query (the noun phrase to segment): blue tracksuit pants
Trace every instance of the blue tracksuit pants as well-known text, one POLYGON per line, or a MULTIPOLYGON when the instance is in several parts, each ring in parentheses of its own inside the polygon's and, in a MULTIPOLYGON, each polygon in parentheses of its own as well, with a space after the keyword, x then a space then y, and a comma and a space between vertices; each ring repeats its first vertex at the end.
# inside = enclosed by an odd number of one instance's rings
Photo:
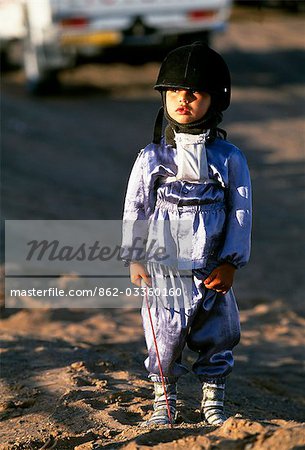
MULTIPOLYGON (((174 382, 182 375, 189 371, 182 362, 182 352, 186 344, 192 350, 198 353, 198 357, 192 368, 193 372, 203 381, 225 377, 231 372, 234 362, 232 350, 238 344, 240 337, 240 327, 239 314, 234 294, 232 289, 224 295, 205 288, 203 281, 213 269, 195 269, 191 271, 179 271, 170 267, 162 266, 158 264, 148 263, 147 268, 152 280, 152 288, 147 290, 146 294, 149 304, 164 376, 168 382, 174 382)), ((145 364, 152 381, 161 381, 153 335, 145 297, 142 307, 142 315, 144 331, 148 354, 145 364)))

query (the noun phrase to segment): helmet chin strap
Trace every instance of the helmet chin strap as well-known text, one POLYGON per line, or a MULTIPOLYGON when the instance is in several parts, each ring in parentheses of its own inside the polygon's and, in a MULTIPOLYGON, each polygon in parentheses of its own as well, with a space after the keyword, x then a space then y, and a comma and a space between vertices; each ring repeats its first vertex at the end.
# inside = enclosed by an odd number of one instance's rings
POLYGON ((165 108, 161 107, 158 112, 155 122, 153 136, 153 143, 158 145, 159 144, 160 144, 162 136, 164 111, 164 109, 165 108))

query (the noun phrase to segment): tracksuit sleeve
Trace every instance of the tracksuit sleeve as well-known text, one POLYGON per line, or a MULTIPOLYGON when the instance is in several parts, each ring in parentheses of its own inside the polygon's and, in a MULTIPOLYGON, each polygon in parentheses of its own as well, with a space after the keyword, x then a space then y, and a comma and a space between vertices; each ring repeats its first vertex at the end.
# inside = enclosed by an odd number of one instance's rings
POLYGON ((228 181, 227 204, 227 215, 226 228, 223 247, 219 255, 220 262, 228 262, 232 264, 237 268, 244 266, 248 261, 250 256, 251 240, 252 212, 252 203, 251 184, 249 171, 245 156, 238 150, 232 154, 228 160, 228 181))
POLYGON ((148 231, 147 222, 147 214, 148 206, 147 189, 145 189, 145 177, 144 170, 145 166, 144 161, 143 150, 141 150, 137 157, 131 172, 129 179, 125 198, 123 218, 122 237, 121 254, 121 258, 127 262, 132 260, 143 261, 145 258, 145 245, 148 231))

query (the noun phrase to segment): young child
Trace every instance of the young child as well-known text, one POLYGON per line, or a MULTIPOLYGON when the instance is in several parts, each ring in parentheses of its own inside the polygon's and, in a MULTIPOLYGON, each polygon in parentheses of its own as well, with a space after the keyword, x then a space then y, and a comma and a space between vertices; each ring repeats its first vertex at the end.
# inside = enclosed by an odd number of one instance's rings
MULTIPOLYGON (((179 291, 178 305, 170 304, 164 289, 154 290, 157 286, 184 286, 179 275, 183 273, 183 265, 175 267, 162 263, 141 260, 134 252, 129 258, 131 282, 140 287, 143 282, 151 287, 149 297, 156 300, 151 312, 163 372, 165 379, 168 401, 172 418, 176 418, 176 384, 179 377, 188 371, 181 361, 183 348, 187 344, 190 349, 198 353, 198 358, 191 368, 202 383, 203 398, 201 405, 201 418, 211 425, 221 425, 226 419, 224 412, 224 394, 226 378, 232 370, 234 360, 232 350, 240 340, 240 327, 238 310, 232 287, 235 270, 247 264, 250 252, 251 214, 251 190, 249 172, 245 158, 239 149, 226 140, 226 133, 217 127, 222 119, 222 113, 230 104, 231 85, 228 67, 221 56, 205 44, 197 42, 191 45, 182 46, 170 52, 162 63, 155 87, 161 94, 165 117, 168 123, 165 132, 165 136, 161 138, 163 114, 161 109, 155 127, 154 140, 139 153, 130 176, 125 201, 122 251, 132 248, 135 239, 140 237, 144 243, 156 224, 160 224, 159 237, 161 242, 169 241, 162 235, 162 231, 176 241, 177 249, 183 248, 173 225, 186 218, 191 225, 192 243, 181 259, 191 262, 191 292, 186 288, 179 291)), ((148 311, 143 302, 142 313, 144 330, 148 353, 145 363, 150 379, 154 384, 155 397, 153 414, 144 424, 168 424, 169 420, 148 311)))

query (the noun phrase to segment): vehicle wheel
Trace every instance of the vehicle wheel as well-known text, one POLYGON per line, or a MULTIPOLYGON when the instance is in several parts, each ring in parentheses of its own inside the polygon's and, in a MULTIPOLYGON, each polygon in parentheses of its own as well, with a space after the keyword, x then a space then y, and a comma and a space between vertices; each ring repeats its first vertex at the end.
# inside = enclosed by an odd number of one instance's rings
POLYGON ((16 40, 9 41, 5 46, 3 44, 0 53, 1 63, 1 67, 2 71, 6 71, 15 70, 22 66, 22 45, 20 41, 16 40))
POLYGON ((22 65, 22 42, 17 39, 13 39, 15 40, 11 40, 8 46, 7 51, 7 62, 10 68, 20 68, 22 65))

